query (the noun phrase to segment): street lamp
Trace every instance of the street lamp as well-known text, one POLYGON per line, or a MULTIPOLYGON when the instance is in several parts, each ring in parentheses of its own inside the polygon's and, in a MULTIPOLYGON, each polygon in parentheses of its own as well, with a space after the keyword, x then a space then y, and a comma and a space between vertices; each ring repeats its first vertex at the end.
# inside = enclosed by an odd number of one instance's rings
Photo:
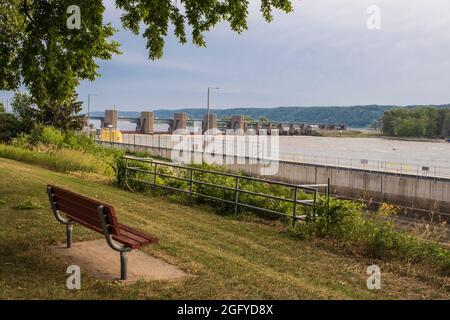
POLYGON ((96 94, 88 94, 88 118, 89 120, 90 112, 90 108, 91 96, 99 96, 96 94))
POLYGON ((215 87, 208 87, 207 102, 207 114, 206 127, 206 131, 210 130, 209 129, 210 115, 210 91, 213 90, 218 90, 221 88, 215 87))

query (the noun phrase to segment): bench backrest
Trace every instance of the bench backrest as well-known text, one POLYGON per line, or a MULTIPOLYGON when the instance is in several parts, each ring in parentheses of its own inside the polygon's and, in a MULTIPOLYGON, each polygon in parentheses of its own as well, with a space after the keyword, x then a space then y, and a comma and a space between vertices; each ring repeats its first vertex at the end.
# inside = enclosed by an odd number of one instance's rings
POLYGON ((98 206, 103 206, 106 217, 106 221, 110 234, 113 235, 119 236, 120 233, 114 207, 109 205, 73 192, 49 184, 46 188, 50 188, 53 201, 57 210, 64 213, 74 221, 100 233, 103 233, 103 229, 99 216, 98 206))

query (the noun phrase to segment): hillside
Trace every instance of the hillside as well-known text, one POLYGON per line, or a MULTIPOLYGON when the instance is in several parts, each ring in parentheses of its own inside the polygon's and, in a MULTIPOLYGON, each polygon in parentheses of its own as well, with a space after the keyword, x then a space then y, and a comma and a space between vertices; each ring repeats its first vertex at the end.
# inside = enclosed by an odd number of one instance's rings
MULTIPOLYGON (((379 119, 384 111, 392 108, 388 106, 355 106, 353 107, 289 107, 267 108, 248 108, 226 109, 214 110, 218 117, 227 117, 238 114, 250 117, 256 119, 263 117, 275 122, 291 122, 314 123, 345 123, 352 127, 362 127, 369 126, 375 119, 379 119)), ((178 111, 166 110, 156 110, 155 112, 158 117, 170 117, 175 112, 185 112, 196 118, 201 118, 205 112, 204 109, 183 109, 178 111)))
MULTIPOLYGON (((366 285, 366 268, 375 262, 369 259, 350 255, 324 242, 302 240, 280 229, 280 225, 233 219, 211 213, 211 208, 182 205, 161 198, 127 192, 108 184, 54 172, 34 166, 0 158, 0 244, 1 253, 0 260, 0 299, 230 299, 395 299, 448 298, 448 291, 425 280, 420 273, 409 273, 399 270, 390 263, 378 262, 383 271, 383 290, 367 290, 366 285), (65 239, 65 228, 56 222, 50 210, 45 190, 46 183, 52 183, 115 205, 120 221, 126 224, 159 237, 160 244, 142 249, 147 253, 161 258, 189 272, 193 276, 181 281, 158 281, 142 282, 126 285, 105 281, 99 281, 87 273, 82 275, 82 290, 68 291, 65 286, 67 278, 66 270, 68 262, 58 257, 48 249, 51 244, 65 239), (17 206, 32 198, 35 210, 18 210, 17 206)), ((103 238, 98 234, 76 225, 74 235, 75 242, 103 238)))
MULTIPOLYGON (((256 108, 241 108, 219 109, 213 109, 213 111, 219 118, 224 117, 229 117, 233 115, 242 115, 257 119, 264 117, 275 122, 297 122, 314 124, 315 123, 324 123, 335 124, 344 123, 351 127, 357 128, 368 127, 375 120, 379 120, 384 112, 391 109, 402 107, 398 106, 365 105, 367 106, 351 106, 347 107, 333 106, 299 107, 256 108)), ((155 116, 161 118, 172 118, 173 113, 182 112, 186 112, 190 118, 198 119, 202 119, 205 113, 205 108, 193 108, 189 109, 158 109, 154 110, 155 116)), ((121 116, 138 116, 139 112, 120 112, 121 116)), ((92 112, 92 116, 102 116, 103 112, 92 112)), ((441 108, 450 108, 450 105, 440 105, 434 107, 441 108)), ((150 110, 153 108, 148 108, 140 107, 135 110, 150 110)), ((404 108, 412 108, 417 106, 407 106, 404 108)))

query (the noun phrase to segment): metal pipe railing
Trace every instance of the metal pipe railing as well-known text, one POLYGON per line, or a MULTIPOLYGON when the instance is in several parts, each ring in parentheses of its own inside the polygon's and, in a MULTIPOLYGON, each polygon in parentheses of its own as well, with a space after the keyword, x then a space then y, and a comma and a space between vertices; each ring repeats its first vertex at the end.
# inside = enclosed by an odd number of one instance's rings
POLYGON ((312 216, 313 220, 316 218, 319 192, 319 188, 325 188, 324 195, 329 197, 329 184, 301 185, 268 180, 252 177, 217 171, 179 165, 158 161, 151 159, 125 156, 125 182, 133 181, 151 186, 155 190, 159 188, 180 192, 188 195, 191 203, 193 196, 214 200, 233 205, 236 214, 239 207, 247 208, 268 213, 291 217, 294 225, 296 221, 304 219, 306 215, 298 215, 297 212, 299 206, 312 209, 312 216), (292 214, 273 210, 259 206, 248 204, 241 200, 244 194, 256 197, 260 197, 277 201, 288 203, 293 205, 292 214), (249 181, 284 187, 293 191, 293 198, 286 198, 281 196, 253 191, 245 189, 241 185, 243 181, 249 181), (203 181, 195 177, 195 173, 226 177, 230 178, 235 180, 234 187, 203 181), (233 197, 229 199, 218 197, 203 193, 194 190, 194 185, 216 188, 234 193, 233 197), (186 182, 188 183, 188 190, 164 184, 157 183, 157 177, 161 177, 186 182), (158 169, 163 167, 179 169, 187 171, 182 176, 172 175, 158 171, 158 169), (150 175, 152 179, 147 180, 135 179, 129 176, 129 172, 136 172, 150 175), (130 165, 130 161, 145 163, 150 164, 150 168, 147 170, 140 167, 130 165), (312 200, 298 199, 299 190, 311 195, 312 200))

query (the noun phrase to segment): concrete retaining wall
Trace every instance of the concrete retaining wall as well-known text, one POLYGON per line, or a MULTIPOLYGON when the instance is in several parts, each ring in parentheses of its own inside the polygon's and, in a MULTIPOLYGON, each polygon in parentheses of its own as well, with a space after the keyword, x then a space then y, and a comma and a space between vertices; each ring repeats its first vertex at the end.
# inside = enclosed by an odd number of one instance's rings
MULTIPOLYGON (((330 178, 333 194, 351 198, 362 199, 378 202, 386 202, 416 209, 438 211, 445 214, 450 214, 450 179, 381 172, 321 165, 305 164, 294 162, 278 161, 278 171, 276 175, 266 176, 261 176, 262 168, 268 164, 253 164, 257 159, 241 158, 238 164, 227 164, 228 168, 233 171, 240 171, 258 177, 298 184, 308 184, 327 183, 328 178, 330 178)), ((138 146, 101 141, 99 144, 119 148, 130 151, 145 151, 155 156, 171 158, 172 149, 143 146, 138 146)))

